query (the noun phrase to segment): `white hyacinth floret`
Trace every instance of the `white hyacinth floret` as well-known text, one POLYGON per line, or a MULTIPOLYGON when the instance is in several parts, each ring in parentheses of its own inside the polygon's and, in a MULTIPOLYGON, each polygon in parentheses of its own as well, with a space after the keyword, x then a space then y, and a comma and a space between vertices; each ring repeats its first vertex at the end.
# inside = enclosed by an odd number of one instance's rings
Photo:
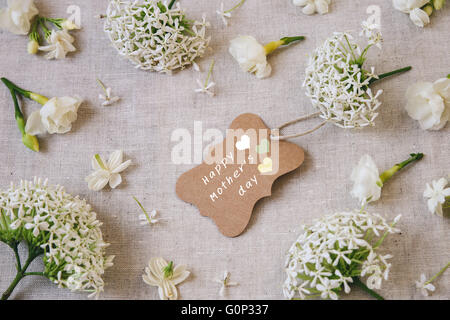
POLYGON ((104 29, 118 53, 131 61, 137 68, 170 74, 177 69, 182 69, 194 63, 196 59, 204 55, 211 39, 206 36, 206 30, 209 25, 204 15, 201 21, 187 19, 184 12, 178 3, 173 7, 174 1, 169 4, 165 2, 149 0, 133 1, 113 0, 109 2, 104 29))
POLYGON ((380 289, 383 280, 387 280, 391 266, 387 261, 392 255, 379 253, 379 248, 387 235, 401 232, 394 227, 400 218, 398 215, 390 225, 382 216, 364 211, 355 210, 348 212, 340 212, 327 216, 317 221, 311 226, 303 227, 304 231, 292 246, 287 256, 286 267, 287 278, 283 286, 284 296, 289 299, 304 299, 316 297, 337 300, 341 292, 350 293, 350 283, 360 286, 376 298, 382 298, 371 289, 380 289), (361 281, 359 277, 366 277, 366 285, 361 281))
MULTIPOLYGON (((105 289, 102 277, 106 269, 113 265, 114 256, 106 256, 105 250, 109 245, 103 239, 102 233, 100 228, 102 224, 89 204, 78 196, 73 196, 66 192, 63 187, 48 185, 47 181, 35 178, 34 181, 21 181, 19 185, 12 184, 8 190, 0 191, 0 240, 10 246, 17 253, 18 244, 22 242, 27 243, 29 254, 27 263, 21 265, 18 257, 18 276, 39 275, 46 277, 59 286, 74 291, 80 291, 91 292, 90 296, 96 296, 105 289), (31 261, 42 255, 45 270, 41 273, 32 273, 28 274, 26 269, 31 261)), ((13 290, 9 290, 1 298, 8 298, 13 290)))

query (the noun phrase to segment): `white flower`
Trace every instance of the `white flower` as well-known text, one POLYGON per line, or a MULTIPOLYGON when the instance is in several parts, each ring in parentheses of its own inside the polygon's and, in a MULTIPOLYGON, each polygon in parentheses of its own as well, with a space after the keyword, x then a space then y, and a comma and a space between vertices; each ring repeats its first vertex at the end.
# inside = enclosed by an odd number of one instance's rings
POLYGON ((221 286, 219 293, 222 298, 225 294, 225 291, 227 287, 237 286, 238 284, 239 283, 230 281, 230 278, 231 274, 227 271, 225 271, 222 278, 221 279, 217 279, 214 281, 222 285, 221 286))
POLYGON ((364 35, 365 37, 369 39, 368 44, 371 45, 376 45, 380 50, 382 47, 381 43, 382 41, 382 35, 380 31, 380 25, 368 22, 369 21, 363 21, 362 24, 362 30, 359 35, 364 35))
POLYGON ((297 6, 301 6, 304 7, 302 11, 304 14, 311 15, 317 12, 321 14, 325 14, 329 12, 329 5, 331 4, 331 0, 293 0, 293 4, 297 6))
POLYGON ((370 73, 365 71, 354 61, 355 57, 360 57, 362 53, 361 49, 348 33, 334 33, 334 35, 326 40, 323 45, 317 48, 310 58, 305 72, 306 76, 303 85, 306 89, 306 94, 315 108, 321 113, 320 117, 342 128, 359 128, 375 124, 374 121, 378 115, 376 111, 382 103, 378 99, 383 90, 376 91, 375 95, 368 86, 377 77, 373 75, 374 70, 370 73), (345 46, 344 51, 341 46, 345 46))
POLYGON ((421 274, 420 281, 416 281, 416 288, 419 289, 420 289, 422 295, 426 297, 429 296, 429 292, 428 291, 434 292, 435 291, 435 287, 433 284, 429 283, 427 283, 427 280, 425 274, 421 274))
POLYGON ((427 130, 438 130, 442 129, 450 118, 450 79, 442 78, 433 83, 429 82, 420 82, 413 85, 408 88, 406 94, 407 102, 406 109, 410 117, 418 121, 422 129, 427 130))
POLYGON ((106 87, 101 80, 97 79, 97 81, 103 90, 104 92, 104 96, 103 94, 99 94, 99 99, 103 100, 105 101, 101 104, 104 106, 108 106, 111 105, 120 100, 120 97, 116 96, 112 96, 111 91, 112 91, 110 87, 106 87))
POLYGON ((183 69, 191 64, 198 58, 204 55, 209 45, 210 37, 206 37, 206 29, 210 26, 204 15, 201 21, 190 21, 186 17, 178 2, 172 9, 168 8, 166 3, 152 0, 135 1, 111 0, 108 6, 104 28, 112 44, 119 54, 132 62, 137 68, 170 74, 177 69, 183 69), (159 6, 164 6, 163 11, 159 6))
POLYGON ((368 155, 364 155, 360 160, 357 166, 353 170, 350 179, 355 183, 351 192, 352 197, 357 198, 360 202, 363 206, 364 205, 369 202, 376 201, 380 198, 381 194, 382 185, 378 168, 372 158, 368 155))
POLYGON ((149 262, 148 267, 145 268, 145 273, 143 276, 143 281, 151 286, 157 286, 158 290, 161 300, 178 300, 178 294, 176 286, 184 281, 190 274, 190 272, 186 270, 186 266, 180 265, 173 267, 173 262, 168 263, 162 258, 152 258, 149 262))
MULTIPOLYGON (((18 241, 25 240, 35 250, 42 248, 45 252, 42 259, 44 266, 44 275, 57 285, 75 291, 91 292, 90 296, 96 296, 103 291, 104 285, 103 277, 105 270, 113 265, 114 256, 105 256, 108 244, 104 242, 101 229, 102 223, 97 220, 97 215, 86 201, 78 196, 69 195, 62 186, 49 186, 46 181, 35 178, 34 181, 21 181, 17 187, 13 183, 8 190, 0 191, 0 221, 10 221, 9 238, 13 233, 18 241)), ((0 241, 2 241, 4 228, 0 228, 0 241)))
POLYGON ((105 187, 109 183, 110 187, 114 189, 122 182, 121 172, 128 168, 131 163, 131 159, 123 162, 123 151, 119 150, 115 150, 110 156, 106 164, 99 155, 95 155, 92 159, 92 167, 95 171, 86 178, 86 182, 88 182, 88 189, 95 191, 99 191, 105 187))
POLYGON ((227 19, 230 18, 231 18, 231 12, 226 12, 224 8, 224 4, 222 2, 221 5, 220 9, 216 11, 216 12, 220 18, 221 17, 222 20, 225 26, 228 26, 228 22, 227 19))
POLYGON ((38 10, 34 4, 34 0, 7 0, 8 8, 4 8, 0 9, 0 28, 4 29, 15 34, 22 35, 26 35, 30 32, 31 22, 32 18, 38 14, 38 10))
POLYGON ((430 2, 430 0, 393 0, 393 2, 394 8, 405 13, 409 13, 412 10, 416 8, 420 8, 430 2))
POLYGON ((209 82, 206 86, 202 81, 198 79, 196 81, 199 87, 198 89, 195 89, 195 92, 198 93, 203 93, 207 94, 212 97, 213 96, 215 95, 214 91, 212 90, 215 86, 216 85, 215 82, 209 82))
POLYGON ((414 24, 420 27, 423 27, 431 22, 428 15, 424 10, 420 9, 431 1, 429 0, 393 0, 394 8, 410 15, 410 19, 414 22, 414 24))
POLYGON ((57 133, 62 134, 69 132, 72 127, 72 123, 77 120, 77 114, 79 106, 81 105, 83 101, 80 97, 77 96, 73 97, 56 97, 52 98, 39 109, 41 110, 34 111, 27 120, 25 130, 28 134, 33 135, 42 134, 46 132, 53 134, 57 133))
POLYGON ((47 51, 46 58, 50 60, 51 59, 62 59, 66 58, 67 53, 76 51, 76 49, 73 45, 74 39, 66 30, 57 30, 59 31, 52 30, 51 33, 47 39, 48 45, 39 47, 39 50, 43 51, 47 51))
POLYGON ((430 19, 428 15, 425 11, 418 8, 414 8, 410 13, 410 18, 416 26, 420 27, 424 27, 426 25, 430 23, 430 19))
POLYGON ((257 42, 255 38, 251 36, 240 36, 230 41, 229 52, 233 57, 239 64, 242 70, 246 72, 255 73, 258 78, 263 78, 268 77, 271 73, 271 67, 268 63, 266 53, 263 45, 257 42))
POLYGON ((152 210, 149 214, 145 212, 144 214, 140 214, 139 217, 139 218, 141 221, 140 225, 150 225, 155 224, 160 221, 157 218, 156 220, 157 212, 156 210, 152 210))
POLYGON ((41 231, 48 231, 49 226, 48 222, 45 221, 47 217, 46 216, 42 217, 38 215, 37 215, 32 218, 32 222, 26 223, 25 225, 25 229, 30 230, 28 229, 33 229, 33 236, 37 238, 41 231))
POLYGON ((353 272, 359 272, 362 277, 367 276, 367 286, 380 288, 383 277, 386 281, 391 267, 386 261, 391 255, 380 256, 376 251, 381 244, 385 234, 399 233, 394 227, 400 217, 396 217, 392 223, 388 224, 382 216, 358 210, 347 212, 339 212, 331 215, 327 215, 310 226, 304 227, 304 231, 290 248, 286 262, 286 273, 287 277, 283 285, 283 295, 290 300, 296 297, 303 299, 319 294, 324 298, 338 299, 337 291, 342 290, 346 293, 350 293, 349 283, 352 283, 353 272), (364 257, 369 254, 355 270, 349 266, 355 263, 347 257, 364 257), (333 261, 339 261, 335 265, 333 261))
POLYGON ((426 185, 426 189, 423 194, 424 198, 429 198, 427 202, 429 211, 433 214, 436 214, 443 217, 443 205, 446 201, 446 197, 450 197, 450 187, 446 188, 448 182, 446 178, 442 178, 437 181, 432 181, 432 186, 428 182, 426 185))

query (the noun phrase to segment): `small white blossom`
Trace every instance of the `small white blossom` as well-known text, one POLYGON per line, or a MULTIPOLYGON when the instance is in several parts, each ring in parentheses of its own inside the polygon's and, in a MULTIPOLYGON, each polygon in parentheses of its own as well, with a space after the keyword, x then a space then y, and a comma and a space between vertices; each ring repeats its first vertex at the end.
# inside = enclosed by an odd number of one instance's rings
POLYGON ((429 211, 433 214, 436 214, 442 217, 443 215, 443 204, 446 203, 446 198, 450 197, 450 187, 447 187, 449 181, 445 177, 438 180, 433 180, 431 184, 427 183, 426 185, 426 189, 423 194, 424 197, 428 199, 427 203, 429 211))
POLYGON ((178 2, 170 10, 165 3, 151 0, 135 1, 113 0, 109 2, 105 21, 104 30, 107 34, 112 44, 119 54, 132 62, 136 68, 170 74, 177 69, 183 69, 191 64, 198 58, 204 55, 211 39, 206 36, 206 30, 209 25, 204 15, 201 21, 191 21, 187 19, 178 2))
POLYGON ((209 82, 206 86, 202 81, 198 79, 196 81, 199 87, 198 89, 195 89, 195 92, 198 93, 204 93, 212 97, 213 96, 215 95, 214 91, 212 90, 215 86, 216 85, 215 82, 209 82))
POLYGON ((222 2, 221 5, 220 9, 215 12, 218 14, 218 15, 222 20, 225 26, 228 26, 228 22, 227 19, 231 18, 231 12, 226 12, 224 8, 224 4, 222 2))
POLYGON ((29 33, 31 25, 31 20, 38 14, 38 10, 35 5, 33 0, 7 0, 8 7, 0 9, 0 29, 4 29, 15 34, 20 35, 26 35, 29 33))
POLYGON ((227 287, 231 287, 239 285, 237 284, 239 283, 230 281, 230 278, 231 274, 227 271, 225 271, 222 278, 221 279, 217 279, 214 281, 218 283, 221 285, 219 293, 222 298, 225 294, 225 291, 227 287))
POLYGON ((88 184, 88 189, 95 191, 99 191, 105 187, 108 183, 112 189, 116 188, 122 181, 121 172, 128 168, 131 163, 131 159, 123 162, 123 150, 115 150, 110 156, 106 164, 99 155, 95 155, 92 159, 92 167, 95 171, 91 174, 85 179, 88 184))
POLYGON ((111 91, 112 91, 110 87, 106 87, 101 80, 97 79, 97 81, 103 90, 104 92, 104 96, 103 94, 99 94, 99 99, 104 101, 103 102, 102 104, 103 106, 107 106, 111 105, 120 100, 120 97, 116 96, 112 96, 111 91))
POLYGON ((350 178, 355 183, 351 192, 352 197, 357 198, 364 207, 366 203, 379 200, 381 196, 382 183, 380 179, 380 174, 378 168, 372 158, 368 155, 364 155, 360 160, 357 166, 353 170, 350 178))
POLYGON ((65 19, 61 25, 62 28, 69 31, 73 30, 77 30, 80 29, 80 25, 79 27, 74 21, 67 19, 66 20, 65 19))
POLYGON ((323 15, 329 12, 329 5, 331 4, 331 0, 293 0, 293 4, 297 6, 300 6, 304 7, 302 11, 304 14, 311 15, 317 12, 323 15))
POLYGON ((183 265, 173 266, 173 262, 168 263, 162 258, 152 258, 145 269, 145 273, 143 276, 143 281, 149 285, 158 287, 158 290, 161 300, 178 300, 178 294, 176 286, 184 281, 190 274, 190 272, 186 270, 186 266, 183 265))
POLYGON ((68 30, 63 29, 58 31, 52 30, 51 33, 47 39, 48 45, 46 46, 40 46, 39 50, 43 51, 47 51, 46 58, 50 60, 53 59, 62 59, 66 58, 67 53, 76 51, 76 49, 73 45, 74 39, 67 31, 68 30))
POLYGON ((427 130, 439 130, 445 127, 446 123, 450 120, 450 79, 442 78, 433 83, 429 82, 419 82, 414 84, 408 88, 406 93, 407 103, 405 108, 411 118, 418 121, 422 129, 427 130))
POLYGON ((427 280, 425 274, 421 274, 420 280, 418 281, 416 281, 416 288, 420 290, 421 294, 426 297, 429 296, 429 291, 434 292, 435 290, 435 286, 431 283, 427 283, 427 280))

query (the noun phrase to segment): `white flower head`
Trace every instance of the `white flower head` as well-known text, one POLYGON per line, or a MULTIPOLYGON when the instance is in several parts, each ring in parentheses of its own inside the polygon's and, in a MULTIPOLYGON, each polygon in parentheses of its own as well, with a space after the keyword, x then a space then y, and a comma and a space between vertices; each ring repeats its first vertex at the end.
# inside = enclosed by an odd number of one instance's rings
POLYGON ((68 52, 76 52, 76 48, 73 45, 74 39, 68 32, 64 29, 59 31, 52 30, 50 34, 47 39, 48 45, 46 46, 40 46, 39 50, 43 51, 47 51, 46 58, 50 60, 53 59, 65 59, 68 52))
POLYGON ((365 205, 366 203, 379 200, 381 195, 382 183, 380 179, 380 174, 378 168, 372 158, 368 155, 364 155, 360 160, 357 166, 353 170, 350 178, 354 183, 353 188, 351 192, 352 197, 356 198, 360 201, 361 205, 365 205))
POLYGON ((65 19, 61 25, 62 28, 69 31, 73 30, 77 30, 80 29, 80 26, 78 25, 73 21, 69 19, 65 19))
POLYGON ((141 225, 152 225, 158 223, 159 221, 157 218, 156 220, 157 212, 156 210, 152 210, 149 214, 147 211, 141 203, 136 197, 133 197, 133 198, 136 202, 142 211, 144 213, 139 215, 139 220, 141 220, 141 225))
POLYGON ((77 113, 79 108, 83 101, 80 97, 76 96, 72 97, 64 96, 66 97, 56 97, 52 98, 39 109, 41 110, 34 111, 27 120, 25 130, 28 134, 33 135, 42 134, 46 132, 50 134, 63 134, 69 132, 72 128, 72 123, 77 120, 77 113))
POLYGON ((182 265, 178 265, 174 267, 173 262, 168 263, 162 258, 152 258, 145 269, 145 273, 143 276, 143 281, 149 285, 158 287, 158 290, 161 300, 177 300, 178 298, 177 285, 183 282, 190 274, 190 272, 186 270, 186 266, 182 265))
POLYGON ((436 181, 434 180, 431 184, 427 183, 426 186, 426 190, 424 191, 423 196, 428 199, 427 203, 429 211, 433 214, 436 214, 443 217, 443 204, 446 203, 446 198, 450 197, 450 187, 447 187, 448 181, 446 178, 442 178, 436 181))
POLYGON ((44 268, 43 274, 60 287, 76 291, 90 292, 90 296, 97 296, 104 290, 104 282, 102 278, 106 269, 113 265, 114 256, 106 256, 106 248, 110 245, 104 242, 101 229, 102 223, 97 220, 97 216, 89 204, 78 196, 69 195, 61 186, 48 185, 47 181, 35 178, 34 181, 21 181, 19 185, 11 184, 10 189, 0 191, 0 221, 12 221, 8 229, 0 228, 0 241, 4 241, 6 237, 14 235, 15 239, 20 241, 25 240, 32 250, 42 249, 44 268))
POLYGON ((38 14, 38 10, 34 4, 34 0, 7 0, 8 7, 0 9, 0 28, 8 31, 18 35, 26 35, 29 33, 31 25, 31 19, 38 14))
POLYGON ((227 271, 225 271, 222 278, 220 279, 216 279, 215 282, 219 283, 221 286, 219 292, 220 296, 225 296, 225 292, 228 287, 231 287, 239 285, 237 284, 239 283, 230 281, 231 274, 227 271))
POLYGON ((99 191, 105 187, 108 183, 112 189, 116 188, 122 181, 121 172, 128 168, 131 163, 131 159, 123 162, 123 150, 115 150, 110 156, 106 164, 99 155, 95 155, 92 159, 92 167, 95 171, 86 178, 86 182, 88 182, 88 189, 95 191, 99 191))
POLYGON ((191 64, 198 58, 204 55, 209 45, 210 37, 206 37, 206 30, 209 25, 204 15, 201 21, 192 21, 187 19, 178 2, 173 8, 169 9, 167 4, 157 1, 150 0, 136 1, 111 0, 109 4, 105 20, 104 30, 107 34, 113 46, 120 55, 128 59, 139 69, 171 74, 175 69, 183 69, 191 64))
POLYGON ((311 15, 317 12, 322 15, 328 13, 329 11, 329 5, 331 4, 331 0, 293 0, 293 4, 297 6, 302 6, 303 8, 302 12, 307 15, 311 15))
POLYGON ((429 82, 419 82, 414 84, 407 89, 406 96, 407 99, 406 110, 411 118, 418 121, 422 129, 427 130, 439 130, 443 128, 450 119, 450 79, 442 78, 433 83, 429 82))
POLYGON ((359 128, 371 125, 375 125, 374 121, 378 115, 377 110, 381 104, 378 98, 383 90, 373 93, 369 86, 377 77, 373 75, 374 69, 370 72, 362 69, 362 64, 365 58, 361 49, 349 34, 338 32, 326 40, 323 45, 317 48, 309 60, 303 85, 306 89, 306 94, 315 108, 321 113, 320 117, 342 128, 359 128))
POLYGON ((272 68, 268 62, 264 46, 259 43, 254 37, 250 36, 240 36, 230 41, 229 52, 238 63, 243 71, 253 73, 259 78, 263 78, 268 77, 271 73, 272 68))
POLYGON ((421 294, 426 297, 429 296, 429 291, 434 292, 435 290, 435 286, 431 283, 427 283, 427 280, 425 274, 421 274, 420 280, 418 281, 416 281, 416 288, 420 290, 421 294))
POLYGON ((398 222, 399 216, 390 224, 380 215, 358 210, 347 212, 339 212, 325 216, 310 226, 304 227, 304 231, 293 244, 288 253, 285 270, 287 277, 283 287, 283 292, 286 298, 290 299, 297 298, 304 299, 318 294, 324 299, 338 299, 338 294, 341 290, 348 294, 351 290, 349 283, 353 282, 352 277, 356 274, 362 277, 367 277, 366 281, 368 288, 379 288, 383 280, 387 280, 391 265, 386 261, 392 255, 380 255, 377 251, 385 234, 391 234, 400 232, 393 227, 398 222), (353 260, 357 255, 360 262, 355 270, 353 260))

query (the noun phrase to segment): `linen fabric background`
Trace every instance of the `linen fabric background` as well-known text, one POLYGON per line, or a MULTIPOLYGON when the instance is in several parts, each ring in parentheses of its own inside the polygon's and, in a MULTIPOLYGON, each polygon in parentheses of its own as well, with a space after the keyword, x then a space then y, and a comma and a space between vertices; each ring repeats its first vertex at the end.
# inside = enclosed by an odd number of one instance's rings
MULTIPOLYGON (((82 30, 74 32, 78 51, 62 61, 46 61, 42 55, 31 56, 26 53, 27 38, 2 31, 0 35, 0 74, 23 87, 48 96, 79 95, 86 99, 70 134, 41 137, 41 153, 33 153, 22 145, 14 117, 12 100, 6 88, 0 88, 0 179, 2 188, 7 188, 10 182, 47 176, 51 183, 64 185, 67 191, 87 199, 103 222, 104 238, 111 243, 107 253, 116 255, 115 266, 107 270, 104 299, 159 299, 157 288, 146 285, 141 278, 149 258, 160 256, 188 266, 192 276, 178 288, 182 299, 219 299, 219 285, 215 282, 227 269, 240 285, 228 290, 227 299, 282 299, 285 254, 300 233, 301 227, 326 214, 359 207, 357 201, 350 196, 350 173, 363 154, 370 153, 382 171, 405 159, 413 152, 424 152, 424 159, 403 171, 384 186, 381 200, 370 206, 370 210, 384 214, 390 219, 402 213, 401 234, 390 236, 383 248, 394 255, 390 277, 379 292, 388 299, 422 299, 421 293, 414 286, 421 273, 434 276, 450 259, 450 219, 430 215, 422 195, 426 183, 450 173, 449 125, 439 132, 425 132, 406 114, 404 94, 408 86, 417 81, 434 81, 450 73, 450 4, 432 16, 431 24, 423 29, 417 28, 406 14, 394 10, 390 0, 333 0, 329 14, 306 16, 288 0, 249 0, 232 14, 229 27, 225 27, 216 13, 221 0, 180 1, 190 17, 200 18, 205 12, 211 24, 212 52, 198 62, 203 71, 202 75, 191 68, 170 76, 136 70, 131 63, 117 55, 103 30, 103 22, 93 16, 106 12, 108 1, 68 0, 49 1, 37 0, 36 4, 43 16, 66 17, 69 4, 81 7, 82 30), (247 230, 239 238, 229 239, 220 234, 211 219, 201 216, 196 208, 177 199, 174 186, 178 177, 195 165, 176 165, 171 162, 172 132, 178 128, 186 128, 193 134, 194 121, 202 121, 203 129, 214 128, 225 130, 239 113, 250 112, 260 115, 270 127, 274 127, 314 110, 301 87, 308 55, 335 31, 350 31, 358 37, 361 22, 368 17, 366 10, 372 3, 381 6, 381 24, 384 40, 382 51, 373 48, 366 66, 375 66, 379 74, 410 65, 414 70, 373 85, 374 89, 384 89, 377 126, 354 132, 329 125, 311 135, 293 140, 306 151, 306 160, 298 170, 281 178, 273 185, 273 195, 258 202, 247 230), (228 52, 229 41, 240 34, 253 36, 264 43, 286 36, 305 35, 307 39, 286 49, 279 50, 268 58, 274 70, 270 78, 263 80, 242 72, 228 52), (91 171, 91 157, 98 152, 106 158, 115 149, 124 149, 126 159, 132 159, 133 165, 123 173, 124 181, 117 190, 89 191, 84 179, 91 171), (203 81, 212 57, 216 60, 213 79, 217 84, 215 98, 195 93, 197 77, 203 81), (148 210, 158 209, 162 221, 154 226, 140 226, 138 217, 141 212, 131 196, 136 196, 148 210), (110 107, 101 106, 97 77, 123 99, 110 107)), ((87 294, 60 289, 45 278, 29 277, 21 282, 11 299, 86 299, 87 294)), ((6 245, 0 244, 0 288, 3 292, 15 276, 14 255, 6 245)), ((446 272, 436 284, 435 299, 449 299, 450 272, 446 272)), ((345 299, 365 299, 370 297, 355 287, 345 299)), ((292 132, 310 128, 317 123, 312 120, 287 129, 292 132)), ((26 100, 23 107, 27 116, 39 106, 26 100)), ((29 270, 38 272, 43 264, 37 260, 29 270)), ((238 0, 226 0, 225 7, 230 9, 238 0)), ((6 6, 6 0, 0 0, 0 6, 6 6)))

